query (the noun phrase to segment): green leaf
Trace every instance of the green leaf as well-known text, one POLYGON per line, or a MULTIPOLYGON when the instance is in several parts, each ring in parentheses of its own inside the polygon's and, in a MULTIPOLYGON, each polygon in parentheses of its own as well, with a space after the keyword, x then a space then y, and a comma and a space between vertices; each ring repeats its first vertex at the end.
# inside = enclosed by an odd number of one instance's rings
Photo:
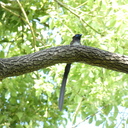
POLYGON ((0 51, 0 58, 4 58, 4 56, 5 56, 3 51, 0 51))
POLYGON ((17 112, 16 114, 18 117, 20 121, 23 116, 23 112, 17 112))
POLYGON ((93 121, 93 118, 91 117, 89 120, 90 125, 93 121))
POLYGON ((43 16, 40 21, 42 23, 44 23, 48 20, 49 16, 47 15, 45 16, 43 16))
POLYGON ((97 120, 96 122, 96 126, 98 126, 102 124, 103 122, 103 120, 97 120))

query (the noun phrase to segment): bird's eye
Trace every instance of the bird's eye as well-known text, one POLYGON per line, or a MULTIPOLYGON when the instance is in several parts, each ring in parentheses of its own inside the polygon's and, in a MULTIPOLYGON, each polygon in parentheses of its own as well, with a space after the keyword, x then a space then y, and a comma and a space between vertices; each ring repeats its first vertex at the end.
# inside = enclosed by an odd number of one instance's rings
POLYGON ((75 37, 79 37, 81 35, 77 34, 76 33, 75 37))

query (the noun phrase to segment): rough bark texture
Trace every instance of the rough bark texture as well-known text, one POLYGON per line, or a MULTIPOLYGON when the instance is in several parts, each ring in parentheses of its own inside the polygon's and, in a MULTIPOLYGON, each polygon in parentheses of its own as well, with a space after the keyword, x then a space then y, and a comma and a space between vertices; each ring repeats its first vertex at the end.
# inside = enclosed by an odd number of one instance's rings
POLYGON ((34 71, 59 63, 67 63, 80 62, 95 66, 97 66, 113 70, 121 72, 128 73, 128 56, 117 54, 106 51, 91 47, 85 46, 73 46, 65 45, 67 46, 63 46, 55 47, 51 48, 40 51, 30 54, 22 56, 13 57, 9 58, 1 58, 0 61, 0 80, 2 80, 4 78, 12 76, 16 76, 34 71))

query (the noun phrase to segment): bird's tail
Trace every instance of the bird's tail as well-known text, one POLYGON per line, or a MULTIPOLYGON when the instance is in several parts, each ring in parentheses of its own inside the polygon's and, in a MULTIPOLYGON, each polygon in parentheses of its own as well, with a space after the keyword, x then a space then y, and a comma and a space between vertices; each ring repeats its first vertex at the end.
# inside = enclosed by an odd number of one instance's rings
POLYGON ((71 63, 69 64, 67 64, 65 68, 65 72, 64 73, 61 87, 59 99, 59 106, 60 112, 62 110, 64 99, 65 90, 67 78, 71 67, 71 63))

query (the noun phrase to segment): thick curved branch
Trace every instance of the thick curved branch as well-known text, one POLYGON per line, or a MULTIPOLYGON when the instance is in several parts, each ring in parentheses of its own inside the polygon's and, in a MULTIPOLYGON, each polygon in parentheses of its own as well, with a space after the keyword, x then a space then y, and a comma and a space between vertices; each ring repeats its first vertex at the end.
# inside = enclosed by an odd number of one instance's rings
POLYGON ((51 48, 40 51, 30 54, 22 56, 13 57, 9 58, 0 59, 0 80, 2 80, 4 78, 12 76, 16 76, 34 71, 38 70, 42 68, 45 68, 52 65, 60 63, 69 63, 78 62, 85 63, 90 65, 97 66, 113 70, 121 72, 128 73, 128 56, 117 54, 106 51, 91 47, 87 46, 82 46, 84 45, 79 46, 75 46, 65 45, 67 46, 63 46, 55 47, 51 48))

